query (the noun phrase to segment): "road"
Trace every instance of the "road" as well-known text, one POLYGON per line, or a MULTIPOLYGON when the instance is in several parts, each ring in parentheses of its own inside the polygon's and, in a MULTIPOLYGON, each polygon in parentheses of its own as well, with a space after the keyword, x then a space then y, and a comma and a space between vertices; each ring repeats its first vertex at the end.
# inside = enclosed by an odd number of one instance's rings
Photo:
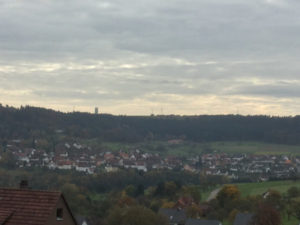
POLYGON ((209 196, 208 195, 207 201, 209 201, 215 198, 216 198, 217 195, 221 189, 221 188, 222 187, 218 188, 212 191, 209 196))

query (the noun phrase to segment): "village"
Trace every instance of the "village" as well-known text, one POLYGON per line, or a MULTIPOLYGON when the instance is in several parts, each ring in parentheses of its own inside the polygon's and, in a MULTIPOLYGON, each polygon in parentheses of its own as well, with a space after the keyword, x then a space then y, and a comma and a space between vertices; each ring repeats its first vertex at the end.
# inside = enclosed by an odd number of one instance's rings
POLYGON ((121 149, 118 151, 98 151, 88 146, 75 142, 65 142, 57 144, 54 151, 48 151, 41 149, 23 147, 20 140, 11 140, 6 147, 6 152, 10 152, 13 156, 18 167, 44 167, 55 170, 73 170, 89 174, 93 174, 99 172, 113 172, 122 169, 135 169, 139 171, 146 172, 153 170, 165 169, 172 170, 183 170, 195 173, 200 173, 208 175, 221 175, 236 180, 266 181, 272 179, 279 179, 296 178, 300 167, 300 157, 296 156, 277 155, 230 154, 214 152, 196 155, 189 157, 181 157, 173 155, 164 156, 158 153, 153 153, 140 149, 134 149, 130 151, 124 151, 121 149))

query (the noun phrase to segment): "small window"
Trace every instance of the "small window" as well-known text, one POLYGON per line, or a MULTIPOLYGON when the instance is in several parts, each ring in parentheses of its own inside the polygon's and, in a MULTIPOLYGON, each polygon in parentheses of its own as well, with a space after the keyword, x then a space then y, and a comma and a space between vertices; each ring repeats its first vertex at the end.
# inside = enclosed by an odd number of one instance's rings
POLYGON ((56 215, 57 220, 63 220, 63 209, 61 208, 57 208, 56 215))

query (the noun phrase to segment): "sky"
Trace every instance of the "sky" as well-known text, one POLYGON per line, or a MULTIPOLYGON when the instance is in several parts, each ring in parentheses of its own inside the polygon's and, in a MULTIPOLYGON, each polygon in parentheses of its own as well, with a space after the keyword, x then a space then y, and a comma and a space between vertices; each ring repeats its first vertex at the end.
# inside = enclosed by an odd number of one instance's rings
POLYGON ((123 115, 174 114, 185 115, 218 114, 266 115, 285 116, 300 114, 300 0, 189 0, 111 0, 107 1, 97 0, 0 0, 0 104, 18 107, 26 105, 50 108, 66 112, 76 111, 93 112, 95 107, 99 107, 99 112, 123 115))

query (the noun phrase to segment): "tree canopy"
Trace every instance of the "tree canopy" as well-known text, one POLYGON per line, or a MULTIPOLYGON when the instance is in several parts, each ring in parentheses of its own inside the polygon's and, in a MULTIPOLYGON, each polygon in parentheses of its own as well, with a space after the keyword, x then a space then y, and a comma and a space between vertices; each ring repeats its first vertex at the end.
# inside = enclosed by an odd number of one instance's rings
POLYGON ((29 106, 18 108, 0 106, 0 135, 3 144, 5 140, 15 138, 50 137, 54 138, 57 132, 62 132, 67 136, 85 138, 98 138, 105 141, 132 142, 138 142, 148 140, 164 140, 177 138, 200 142, 219 141, 259 141, 286 144, 300 144, 300 116, 288 117, 252 116, 230 115, 217 115, 211 116, 207 115, 195 116, 177 116, 173 115, 159 116, 115 116, 107 114, 93 115, 95 114, 74 112, 70 113, 63 113, 42 108, 30 107, 29 106))

